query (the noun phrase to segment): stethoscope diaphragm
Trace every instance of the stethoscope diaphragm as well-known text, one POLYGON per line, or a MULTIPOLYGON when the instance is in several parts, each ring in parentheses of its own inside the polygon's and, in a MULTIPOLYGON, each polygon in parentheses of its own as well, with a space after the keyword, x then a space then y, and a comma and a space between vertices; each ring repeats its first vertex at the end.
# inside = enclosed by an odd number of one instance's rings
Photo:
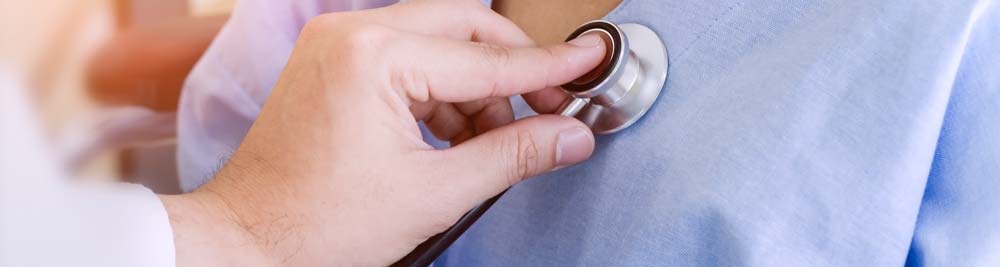
MULTIPOLYGON (((666 79, 668 63, 664 45, 655 32, 644 26, 637 24, 626 24, 616 25, 608 21, 599 20, 586 23, 571 34, 567 41, 583 34, 600 34, 609 48, 605 60, 593 71, 576 80, 562 86, 563 91, 571 96, 559 109, 559 114, 577 118, 589 126, 597 134, 609 134, 619 131, 633 124, 646 113, 655 102, 666 79)), ((404 267, 429 265, 454 242, 505 193, 500 193, 468 212, 454 225, 445 231, 431 237, 403 258, 391 265, 404 267)))
POLYGON ((655 102, 667 77, 668 61, 666 51, 662 41, 654 31, 643 25, 631 23, 617 25, 608 21, 596 20, 583 24, 566 39, 571 40, 584 34, 599 34, 605 41, 608 51, 605 59, 595 72, 589 73, 574 81, 563 85, 562 90, 571 96, 559 108, 558 114, 577 118, 589 126, 597 134, 610 134, 621 130, 633 124, 646 113, 655 102))

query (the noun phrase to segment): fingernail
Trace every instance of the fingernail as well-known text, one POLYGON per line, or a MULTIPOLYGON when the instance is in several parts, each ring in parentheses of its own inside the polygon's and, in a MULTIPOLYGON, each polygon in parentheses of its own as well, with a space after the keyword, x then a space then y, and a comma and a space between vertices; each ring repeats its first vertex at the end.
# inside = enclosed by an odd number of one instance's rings
POLYGON ((596 34, 586 34, 569 41, 568 43, 572 44, 579 47, 595 47, 601 45, 603 41, 601 37, 596 34))
POLYGON ((589 129, 584 128, 577 126, 563 131, 559 133, 557 143, 556 164, 559 168, 575 164, 587 159, 590 155, 593 149, 594 138, 589 129))

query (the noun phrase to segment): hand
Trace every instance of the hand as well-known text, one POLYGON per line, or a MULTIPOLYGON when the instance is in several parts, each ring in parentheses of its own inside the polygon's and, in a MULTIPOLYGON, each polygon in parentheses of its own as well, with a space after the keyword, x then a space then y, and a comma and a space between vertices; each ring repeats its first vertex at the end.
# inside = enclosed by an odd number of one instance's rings
POLYGON ((175 227, 183 230, 176 235, 180 263, 229 259, 207 258, 205 250, 184 249, 185 244, 225 243, 218 254, 241 253, 248 262, 302 266, 386 266, 403 256, 423 241, 455 223, 466 211, 525 178, 588 159, 594 145, 592 132, 576 119, 544 114, 515 121, 507 96, 522 94, 539 112, 551 112, 566 97, 555 88, 597 67, 605 51, 599 36, 584 36, 568 44, 537 48, 518 27, 475 1, 415 1, 375 10, 324 15, 311 20, 303 30, 288 63, 262 112, 235 154, 213 180, 193 194, 163 198, 175 227), (423 119, 437 137, 452 141, 453 148, 438 151, 423 142, 416 122, 423 119), (202 229, 185 234, 184 226, 195 223, 202 229))

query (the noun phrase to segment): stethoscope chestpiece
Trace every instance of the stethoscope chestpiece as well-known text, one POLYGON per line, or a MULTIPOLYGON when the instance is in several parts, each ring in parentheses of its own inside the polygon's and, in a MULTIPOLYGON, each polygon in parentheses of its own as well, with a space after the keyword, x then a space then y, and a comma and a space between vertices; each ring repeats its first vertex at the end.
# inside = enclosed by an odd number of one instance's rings
POLYGON ((668 64, 665 48, 658 35, 646 26, 631 23, 618 25, 604 20, 597 20, 583 24, 566 39, 571 40, 585 34, 597 34, 604 39, 607 49, 606 57, 595 70, 569 83, 562 85, 563 91, 571 96, 559 109, 558 114, 577 118, 589 126, 597 134, 610 134, 621 130, 631 125, 644 115, 655 102, 666 79, 668 64))
MULTIPOLYGON (((586 23, 568 37, 567 41, 584 34, 598 33, 608 45, 608 53, 601 65, 593 71, 576 80, 562 86, 563 90, 571 96, 560 108, 559 114, 578 118, 599 134, 608 134, 616 132, 629 126, 643 116, 656 100, 665 81, 667 70, 667 59, 664 47, 658 36, 647 27, 637 24, 628 24, 616 25, 607 21, 599 20, 586 23)), ((454 225, 445 231, 431 237, 408 254, 390 266, 428 266, 456 240, 505 193, 501 193, 473 209, 465 215, 454 225)))

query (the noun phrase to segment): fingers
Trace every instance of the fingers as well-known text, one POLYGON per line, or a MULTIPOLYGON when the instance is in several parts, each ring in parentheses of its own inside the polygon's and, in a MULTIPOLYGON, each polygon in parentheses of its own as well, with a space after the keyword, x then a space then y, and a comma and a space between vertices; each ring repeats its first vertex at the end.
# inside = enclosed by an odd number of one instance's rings
POLYGON ((433 101, 413 105, 410 109, 415 119, 424 121, 429 129, 438 139, 450 141, 453 146, 480 133, 494 129, 512 122, 515 118, 508 98, 488 98, 483 100, 452 104, 433 101))
POLYGON ((467 129, 470 128, 471 124, 467 117, 455 108, 452 104, 444 103, 434 103, 433 110, 423 117, 415 117, 419 120, 423 120, 434 136, 441 140, 451 140, 467 129))
MULTIPOLYGON (((457 1, 411 1, 379 9, 342 13, 336 13, 330 16, 348 18, 374 23, 404 32, 437 37, 443 37, 455 40, 471 41, 491 44, 508 47, 527 47, 534 46, 534 42, 514 23, 493 11, 479 1, 471 0, 461 0, 457 1)), ((566 97, 557 84, 546 88, 531 88, 536 90, 523 96, 525 100, 537 113, 553 113, 566 97)))
MULTIPOLYGON (((458 40, 467 40, 510 47, 530 47, 535 45, 534 41, 515 24, 511 21, 483 5, 480 1, 461 1, 457 4, 449 3, 441 6, 440 2, 416 1, 393 6, 384 11, 377 17, 379 21, 388 26, 404 31, 446 37, 458 40), (430 19, 426 14, 441 14, 430 19)), ((523 95, 524 100, 538 113, 554 113, 567 96, 557 87, 550 87, 523 95)))
POLYGON ((478 43, 439 39, 421 36, 412 36, 404 41, 394 42, 390 53, 393 65, 390 79, 395 87, 402 90, 413 100, 421 102, 432 100, 447 102, 464 102, 493 97, 505 97, 522 94, 560 85, 573 80, 596 67, 604 57, 605 50, 603 41, 599 36, 585 35, 570 42, 538 48, 514 48, 478 43))
POLYGON ((522 95, 522 97, 529 106, 536 112, 540 114, 551 114, 556 113, 559 107, 569 96, 557 87, 550 87, 544 89, 522 95))
POLYGON ((461 0, 459 1, 411 1, 371 11, 372 16, 367 16, 375 22, 401 31, 449 38, 457 40, 483 42, 515 47, 533 46, 533 41, 518 27, 514 23, 495 12, 481 2, 474 0, 461 0))
POLYGON ((589 158, 594 148, 594 136, 587 127, 575 119, 553 115, 540 115, 520 120, 485 133, 447 150, 439 152, 434 160, 440 163, 436 166, 448 166, 446 170, 439 170, 448 174, 441 176, 449 180, 447 184, 457 187, 455 192, 467 192, 474 199, 482 200, 492 196, 520 181, 552 170, 558 167, 571 165, 589 158))
POLYGON ((509 98, 503 97, 498 97, 494 98, 489 98, 477 101, 458 103, 454 105, 463 113, 472 116, 473 125, 477 133, 485 132, 502 126, 508 124, 514 120, 514 115, 509 98))

